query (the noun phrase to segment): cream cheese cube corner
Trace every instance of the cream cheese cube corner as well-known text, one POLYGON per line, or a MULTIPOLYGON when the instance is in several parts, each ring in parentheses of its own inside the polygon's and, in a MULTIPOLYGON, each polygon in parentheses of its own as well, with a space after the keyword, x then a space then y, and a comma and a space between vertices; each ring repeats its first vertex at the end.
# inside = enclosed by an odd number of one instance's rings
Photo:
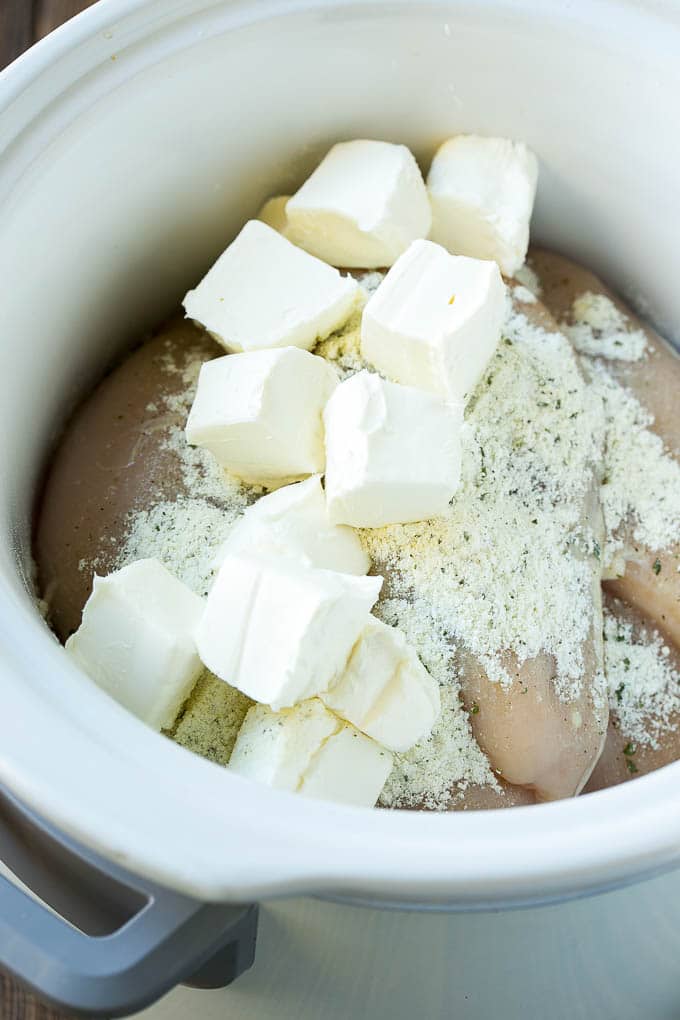
POLYGON ((462 408, 421 390, 388 382, 364 370, 339 385, 327 404, 324 413, 326 436, 326 496, 330 518, 333 523, 372 528, 427 519, 444 513, 460 482, 462 408))
POLYGON ((451 255, 439 245, 424 240, 415 242, 392 268, 364 308, 361 329, 361 346, 363 358, 393 380, 424 389, 456 401, 465 402, 474 390, 498 344, 507 309, 506 288, 495 262, 451 255))
POLYGON ((199 655, 204 663, 214 674, 251 697, 276 709, 284 708, 324 691, 345 667, 353 646, 364 627, 382 586, 382 577, 362 577, 309 567, 292 559, 229 555, 225 558, 206 601, 205 610, 195 632, 199 655))
POLYGON ((275 230, 260 221, 250 220, 194 290, 189 291, 183 300, 186 316, 201 324, 229 353, 276 347, 295 346, 308 350, 344 323, 353 310, 358 294, 358 286, 355 280, 338 272, 294 245, 275 230))
POLYGON ((352 651, 346 670, 341 677, 321 698, 329 708, 390 750, 404 752, 430 733, 440 713, 439 685, 432 679, 401 631, 372 617, 352 651))
POLYGON ((202 668, 196 648, 193 632, 203 613, 204 601, 178 580, 157 560, 143 558, 105 577, 95 577, 92 593, 85 606, 80 627, 66 642, 66 651, 91 679, 124 707, 157 731, 172 726, 183 703, 189 695, 202 668))
POLYGON ((286 556, 300 559, 311 566, 364 576, 370 570, 370 560, 354 530, 345 526, 331 524, 328 515, 325 493, 322 487, 320 475, 314 475, 306 480, 280 489, 261 498, 247 510, 234 526, 215 556, 214 565, 218 568, 228 554, 258 554, 264 556, 286 556))
POLYGON ((290 196, 284 195, 270 198, 263 205, 258 212, 256 218, 281 234, 287 237, 287 221, 286 206, 289 200, 290 196))
POLYGON ((529 241, 529 227, 537 185, 538 164, 535 156, 525 144, 502 138, 459 135, 442 144, 433 158, 427 181, 432 207, 432 225, 430 237, 453 253, 497 261, 503 273, 511 277, 524 263, 529 241))
POLYGON ((256 705, 250 708, 239 731, 229 762, 229 768, 242 776, 278 789, 293 791, 297 790, 313 756, 330 736, 338 732, 342 724, 318 699, 309 699, 291 708, 276 713, 266 705, 256 705))
POLYGON ((293 346, 226 356, 205 363, 201 368, 197 391, 186 426, 187 442, 209 449, 221 466, 248 482, 269 485, 323 471, 325 463, 322 411, 338 380, 335 370, 323 359, 293 346))
POLYGON ((351 726, 345 724, 321 746, 303 777, 299 790, 300 795, 361 807, 374 807, 378 799, 393 765, 393 758, 389 751, 351 726))
POLYGON ((300 247, 334 266, 368 269, 391 266, 414 239, 428 236, 431 225, 431 213, 427 190, 414 157, 407 146, 372 140, 355 140, 334 145, 313 173, 286 205, 286 235, 300 247))
POLYGON ((343 722, 314 697, 291 708, 276 712, 263 705, 257 705, 250 709, 239 732, 229 764, 231 770, 244 777, 271 787, 314 797, 361 806, 374 806, 392 766, 392 758, 388 751, 343 722))

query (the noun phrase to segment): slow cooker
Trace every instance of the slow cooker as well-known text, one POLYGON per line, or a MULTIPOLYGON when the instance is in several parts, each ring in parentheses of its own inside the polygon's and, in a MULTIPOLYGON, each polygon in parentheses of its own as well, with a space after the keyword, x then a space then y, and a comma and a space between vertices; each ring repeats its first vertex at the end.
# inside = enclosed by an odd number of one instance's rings
POLYGON ((540 156, 541 176, 532 239, 582 260, 620 290, 670 338, 680 342, 680 290, 677 286, 680 161, 680 7, 672 0, 427 0, 102 0, 42 42, 0 75, 0 278, 3 282, 0 351, 0 775, 7 863, 39 893, 59 875, 56 910, 67 916, 65 888, 98 904, 93 921, 82 903, 71 910, 76 928, 3 881, 0 962, 53 1000, 92 1015, 129 1014, 182 980, 213 986, 237 976, 251 961, 257 901, 267 919, 266 975, 298 995, 288 969, 318 967, 328 981, 312 1013, 270 990, 279 1012, 268 1012, 250 983, 252 1016, 360 1016, 401 1015, 406 1004, 421 1000, 426 1016, 546 1015, 671 1017, 680 1010, 680 979, 661 963, 680 948, 680 871, 680 763, 613 789, 569 801, 502 812, 440 814, 352 809, 258 788, 155 735, 78 674, 43 621, 32 592, 31 519, 43 471, 67 414, 117 354, 171 311, 265 197, 295 189, 332 141, 366 136, 407 143, 424 163, 442 139, 461 130, 524 139, 540 156), (563 902, 662 875, 654 881, 593 901, 593 908, 563 902), (609 941, 617 910, 630 919, 630 934, 609 941), (302 902, 298 915, 271 900, 302 902), (584 981, 581 1000, 565 991, 584 981))

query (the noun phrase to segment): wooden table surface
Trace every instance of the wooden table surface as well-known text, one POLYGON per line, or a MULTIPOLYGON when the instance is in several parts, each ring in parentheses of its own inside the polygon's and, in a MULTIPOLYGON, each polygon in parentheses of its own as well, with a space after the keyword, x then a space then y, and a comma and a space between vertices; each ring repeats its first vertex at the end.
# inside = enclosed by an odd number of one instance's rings
POLYGON ((92 4, 93 0, 0 0, 0 69, 7 64, 33 43, 79 12, 92 4))
MULTIPOLYGON (((60 24, 90 5, 94 0, 0 0, 0 69, 7 64, 35 41, 45 35, 60 24)), ((62 1020, 62 1015, 41 1005, 30 995, 0 974, 0 1020, 62 1020)))

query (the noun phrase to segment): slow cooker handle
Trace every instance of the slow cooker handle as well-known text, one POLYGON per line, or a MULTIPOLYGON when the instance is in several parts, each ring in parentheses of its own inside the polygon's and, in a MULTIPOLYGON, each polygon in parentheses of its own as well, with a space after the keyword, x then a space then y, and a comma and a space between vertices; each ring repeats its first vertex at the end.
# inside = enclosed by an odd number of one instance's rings
MULTIPOLYGON (((115 931, 93 912, 86 922, 91 933, 87 935, 0 874, 0 967, 33 989, 38 996, 65 1010, 89 1017, 124 1017, 151 1004, 180 982, 202 989, 227 986, 253 964, 257 926, 257 905, 204 904, 132 875, 72 841, 41 820, 8 793, 0 789, 0 858, 21 878, 29 878, 32 891, 40 896, 41 884, 47 889, 52 866, 67 883, 81 879, 88 893, 96 895, 98 884, 114 918, 115 931)), ((76 923, 88 914, 82 903, 67 915, 76 923)))

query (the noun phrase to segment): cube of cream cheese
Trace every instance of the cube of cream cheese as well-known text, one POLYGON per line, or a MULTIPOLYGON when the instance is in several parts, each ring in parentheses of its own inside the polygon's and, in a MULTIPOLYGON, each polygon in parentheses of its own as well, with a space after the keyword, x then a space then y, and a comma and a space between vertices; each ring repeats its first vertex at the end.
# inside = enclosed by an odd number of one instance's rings
POLYGON ((390 750, 404 752, 430 733, 440 713, 439 685, 432 679, 401 631, 372 618, 355 645, 344 673, 321 697, 326 706, 390 750))
POLYGON ((304 481, 281 488, 261 498, 246 510, 216 554, 214 565, 219 567, 228 554, 258 554, 262 556, 286 556, 300 559, 311 566, 359 575, 366 575, 370 567, 370 560, 354 530, 345 526, 330 524, 325 495, 319 474, 304 481))
POLYGON ((263 705, 253 706, 247 714, 238 736, 228 767, 243 777, 280 789, 320 798, 362 806, 374 806, 392 766, 391 754, 329 712, 318 699, 309 699, 290 709, 275 712, 263 705))
POLYGON ((291 345, 309 350, 317 340, 324 338, 346 321, 353 309, 358 292, 357 283, 294 245, 274 229, 260 221, 250 220, 194 290, 189 291, 183 300, 187 316, 199 323, 230 353, 291 345))
POLYGON ((506 312, 506 289, 495 262, 450 255, 442 246, 426 241, 416 241, 391 269, 364 308, 361 329, 361 348, 364 359, 393 380, 427 390, 453 400, 465 402, 474 390, 498 344, 506 312))
POLYGON ((80 627, 66 642, 66 651, 94 682, 141 720, 157 730, 171 726, 203 669, 192 634, 203 613, 204 601, 179 581, 157 560, 143 558, 105 577, 95 577, 92 593, 85 606, 80 627))
POLYGON ((260 209, 257 214, 257 219, 266 224, 278 232, 286 236, 287 226, 287 221, 286 206, 291 196, 283 195, 273 197, 267 200, 260 209))
POLYGON ((331 522, 374 528, 391 524, 412 522, 443 514, 460 483, 462 407, 420 390, 388 382, 364 370, 340 384, 327 404, 324 413, 326 436, 326 496, 331 522))
POLYGON ((511 276, 523 265, 529 242, 529 225, 536 191, 538 168, 536 157, 524 144, 501 138, 459 135, 443 143, 434 156, 427 181, 431 202, 433 219, 430 237, 453 253, 495 260, 504 274, 511 276))
POLYGON ((340 729, 341 721, 325 708, 318 699, 311 698, 291 708, 276 712, 264 704, 256 704, 249 709, 239 731, 229 762, 229 768, 245 777, 277 789, 297 791, 313 756, 325 741, 340 729))
POLYGON ((377 599, 382 585, 382 577, 360 577, 334 571, 313 568, 289 558, 229 555, 225 558, 208 596, 204 612, 195 632, 199 655, 206 666, 219 677, 251 697, 276 709, 287 707, 326 690, 337 675, 343 671, 355 642, 367 623, 370 610, 377 599))
POLYGON ((351 726, 345 724, 321 746, 303 777, 298 792, 303 796, 356 806, 374 807, 378 799, 393 765, 393 758, 389 751, 351 726))
POLYGON ((248 482, 269 485, 323 471, 325 463, 322 411, 338 380, 335 370, 323 359, 293 346, 226 356, 205 363, 201 368, 197 391, 186 426, 187 442, 209 449, 221 466, 248 482))
POLYGON ((431 224, 431 212, 427 191, 417 164, 411 152, 403 145, 371 140, 355 140, 334 145, 313 173, 285 206, 285 234, 297 245, 333 266, 366 269, 391 266, 414 239, 428 236, 431 224))

